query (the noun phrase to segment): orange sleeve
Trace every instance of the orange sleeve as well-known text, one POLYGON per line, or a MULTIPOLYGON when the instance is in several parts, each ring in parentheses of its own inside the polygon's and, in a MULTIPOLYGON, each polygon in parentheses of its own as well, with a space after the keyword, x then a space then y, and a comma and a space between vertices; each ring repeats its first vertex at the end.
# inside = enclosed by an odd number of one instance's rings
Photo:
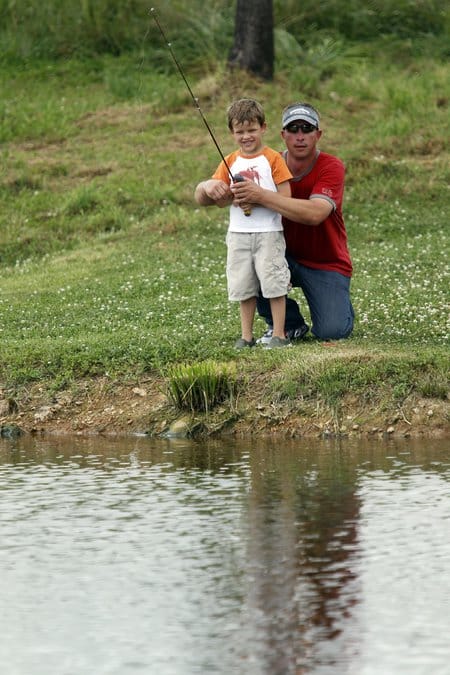
POLYGON ((273 179, 276 185, 280 184, 293 178, 293 176, 286 164, 282 156, 276 151, 270 148, 266 148, 267 152, 264 153, 269 161, 272 169, 272 173, 273 179))
MULTIPOLYGON (((222 161, 217 168, 215 172, 212 177, 212 178, 217 180, 221 180, 229 184, 231 183, 231 181, 229 173, 224 162, 222 161)), ((235 160, 238 152, 236 151, 225 157, 226 164, 231 168, 235 160)))

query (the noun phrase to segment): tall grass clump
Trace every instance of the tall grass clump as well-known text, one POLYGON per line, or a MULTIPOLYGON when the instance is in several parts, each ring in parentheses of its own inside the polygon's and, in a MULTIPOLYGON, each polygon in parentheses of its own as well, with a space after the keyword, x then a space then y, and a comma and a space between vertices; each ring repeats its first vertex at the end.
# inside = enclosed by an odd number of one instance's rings
MULTIPOLYGON (((149 51, 153 54, 153 65, 168 70, 167 50, 150 15, 151 2, 144 0, 49 0, 43 2, 20 0, 9 2, 1 1, 0 6, 0 53, 3 60, 10 61, 34 59, 56 59, 76 56, 89 57, 101 54, 121 55, 132 52, 149 51)), ((232 9, 227 2, 214 0, 207 4, 194 0, 190 2, 175 2, 155 3, 155 7, 180 57, 185 62, 200 64, 223 53, 224 39, 228 45, 233 33, 232 9)))
POLYGON ((217 405, 227 400, 232 400, 236 392, 237 384, 235 364, 218 363, 214 361, 208 360, 192 364, 176 364, 168 368, 167 372, 168 384, 168 395, 170 400, 176 408, 193 412, 208 412, 217 405))
POLYGON ((277 21, 288 27, 290 31, 302 40, 306 40, 312 26, 317 31, 327 31, 352 40, 362 40, 375 38, 385 34, 404 38, 413 35, 444 35, 449 29, 449 6, 439 0, 373 0, 369 2, 362 2, 358 0, 324 0, 319 3, 314 0, 304 0, 300 3, 295 0, 275 0, 274 5, 277 21))

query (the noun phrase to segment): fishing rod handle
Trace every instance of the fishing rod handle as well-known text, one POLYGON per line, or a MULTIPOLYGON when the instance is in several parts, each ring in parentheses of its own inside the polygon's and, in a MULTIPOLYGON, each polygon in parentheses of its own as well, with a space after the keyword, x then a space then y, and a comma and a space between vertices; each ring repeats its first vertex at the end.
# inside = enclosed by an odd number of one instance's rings
MULTIPOLYGON (((238 174, 233 175, 233 181, 236 182, 243 182, 246 180, 245 179, 241 174, 237 173, 238 174)), ((248 217, 249 216, 251 215, 251 209, 250 207, 246 207, 248 208, 244 209, 244 215, 248 217)))

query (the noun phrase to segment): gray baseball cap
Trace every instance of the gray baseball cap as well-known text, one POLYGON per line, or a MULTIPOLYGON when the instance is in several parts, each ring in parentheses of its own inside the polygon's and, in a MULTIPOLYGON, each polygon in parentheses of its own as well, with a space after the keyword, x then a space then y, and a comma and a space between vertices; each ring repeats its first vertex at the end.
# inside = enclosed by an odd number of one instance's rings
POLYGON ((319 117, 316 111, 312 108, 306 105, 296 104, 292 104, 283 111, 282 120, 282 127, 283 129, 292 122, 300 120, 305 121, 319 128, 319 117))

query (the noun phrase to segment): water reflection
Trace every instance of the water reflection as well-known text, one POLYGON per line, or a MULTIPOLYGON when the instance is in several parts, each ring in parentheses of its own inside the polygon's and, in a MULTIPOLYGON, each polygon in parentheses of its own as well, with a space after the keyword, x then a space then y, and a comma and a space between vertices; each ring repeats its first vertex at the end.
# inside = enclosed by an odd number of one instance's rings
POLYGON ((445 442, 336 443, 303 441, 275 443, 257 441, 197 443, 183 440, 155 441, 147 439, 23 439, 0 442, 0 598, 0 667, 10 675, 77 675, 87 673, 182 675, 213 673, 253 675, 397 674, 447 673, 450 593, 447 561, 450 552, 448 484, 450 473, 450 452, 445 442))
MULTIPOLYGON (((249 637, 253 661, 257 664, 254 673, 303 673, 317 661, 317 644, 335 639, 342 631, 345 620, 351 616, 351 608, 358 596, 354 569, 357 547, 357 523, 360 504, 355 491, 355 478, 343 453, 328 446, 319 451, 291 446, 282 448, 255 448, 251 454, 252 484, 249 502, 247 542, 248 596, 245 609, 249 615, 244 622, 254 630, 249 637)), ((320 659, 331 666, 335 664, 335 658, 320 659)))

